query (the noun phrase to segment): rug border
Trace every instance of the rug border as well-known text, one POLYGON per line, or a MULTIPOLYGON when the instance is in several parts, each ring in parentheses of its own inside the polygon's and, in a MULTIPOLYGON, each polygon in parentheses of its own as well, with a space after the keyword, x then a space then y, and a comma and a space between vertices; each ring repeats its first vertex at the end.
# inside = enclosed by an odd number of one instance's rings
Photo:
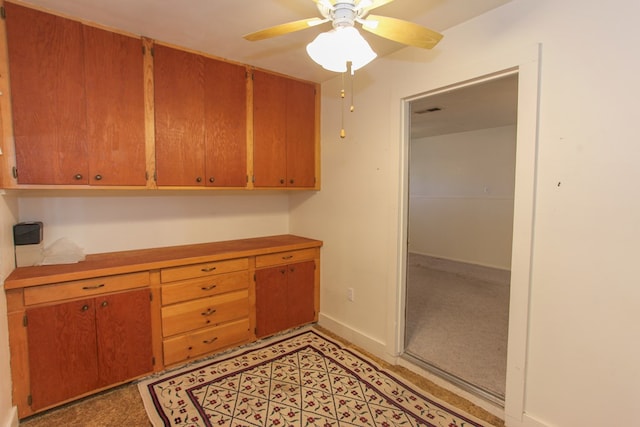
MULTIPOLYGON (((151 386, 178 376, 200 369, 204 366, 225 361, 305 334, 310 332, 331 343, 342 351, 347 352, 352 356, 368 364, 379 374, 399 385, 408 389, 419 397, 445 411, 470 424, 470 427, 495 427, 494 425, 457 408, 450 404, 436 397, 429 394, 410 380, 401 377, 397 374, 392 372, 361 352, 349 348, 344 344, 314 328, 313 325, 307 325, 300 328, 289 330, 283 333, 227 350, 193 362, 153 374, 138 381, 137 385, 148 417, 154 427, 166 427, 169 420, 162 417, 157 409, 155 396, 148 390, 151 386)), ((346 370, 360 378, 360 374, 354 373, 349 367, 339 364, 346 370)), ((430 422, 412 414, 414 418, 432 425, 430 422)), ((391 404, 397 405, 393 400, 385 397, 391 404)), ((364 382, 369 384, 365 378, 360 379, 364 382)))

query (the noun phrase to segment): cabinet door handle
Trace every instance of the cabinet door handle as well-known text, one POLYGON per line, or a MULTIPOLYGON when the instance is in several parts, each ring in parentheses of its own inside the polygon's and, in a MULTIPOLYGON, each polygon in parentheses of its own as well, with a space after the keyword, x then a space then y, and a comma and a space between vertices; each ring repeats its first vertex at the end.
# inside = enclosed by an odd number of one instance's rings
POLYGON ((84 311, 82 312, 89 310, 89 306, 86 304, 82 306, 81 311, 84 311))
POLYGON ((102 175, 99 174, 95 176, 95 180, 99 181, 102 180, 103 176, 102 178, 102 175))
POLYGON ((215 313, 217 311, 214 309, 209 308, 204 312, 200 314, 203 316, 209 316, 215 313))
POLYGON ((215 182, 215 178, 214 177, 210 177, 209 180, 210 183, 214 183, 215 182))
POLYGON ((214 337, 214 338, 207 340, 203 340, 203 344, 210 344, 214 342, 218 339, 218 337, 214 337))
POLYGON ((210 267, 208 268, 202 268, 201 271, 204 272, 210 272, 216 270, 216 267, 210 267))
POLYGON ((293 258, 293 255, 289 255, 287 256, 283 256, 282 258, 283 260, 287 260, 293 258))
POLYGON ((290 181, 290 184, 294 184, 294 179, 290 179, 289 183, 290 181))
POLYGON ((74 179, 78 180, 82 180, 83 179, 83 175, 81 174, 76 174, 74 177, 74 179))
POLYGON ((196 180, 197 184, 198 183, 202 182, 202 178, 201 177, 197 177, 196 180))
POLYGON ((212 290, 213 289, 217 287, 217 285, 215 284, 212 285, 204 287, 201 287, 201 290, 206 291, 212 290))
POLYGON ((101 304, 102 307, 107 307, 108 305, 108 301, 103 301, 101 304))
POLYGON ((99 285, 87 286, 86 286, 81 289, 86 290, 92 290, 99 289, 105 286, 105 284, 97 284, 99 285))
POLYGON ((285 182, 285 180, 284 179, 280 179, 280 184, 284 184, 285 182))

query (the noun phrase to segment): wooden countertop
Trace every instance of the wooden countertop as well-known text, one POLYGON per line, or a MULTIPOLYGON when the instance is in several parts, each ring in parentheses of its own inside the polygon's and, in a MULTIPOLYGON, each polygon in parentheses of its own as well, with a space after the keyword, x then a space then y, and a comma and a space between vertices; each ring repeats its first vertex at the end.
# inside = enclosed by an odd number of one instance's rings
POLYGON ((209 262, 224 259, 252 256, 285 251, 318 247, 322 246, 322 241, 291 235, 278 235, 272 236, 206 243, 136 250, 95 254, 87 255, 85 260, 77 263, 16 268, 5 280, 5 290, 14 289, 88 278, 156 269, 203 262, 209 262))

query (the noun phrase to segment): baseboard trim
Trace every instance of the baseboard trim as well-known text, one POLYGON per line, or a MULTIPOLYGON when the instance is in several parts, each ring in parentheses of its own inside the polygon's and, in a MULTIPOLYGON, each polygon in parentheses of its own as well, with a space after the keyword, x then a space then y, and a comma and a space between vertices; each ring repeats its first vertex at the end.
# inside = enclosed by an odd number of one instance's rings
POLYGON ((505 420, 505 425, 508 427, 552 427, 552 426, 541 421, 525 413, 521 419, 517 419, 507 416, 505 420))
POLYGON ((7 427, 17 427, 19 426, 19 422, 17 408, 16 406, 13 406, 9 411, 7 414, 7 419, 6 419, 4 424, 1 424, 2 426, 7 427))
POLYGON ((365 334, 325 314, 320 313, 318 323, 318 325, 332 332, 368 352, 389 363, 395 364, 396 358, 393 356, 387 353, 386 345, 381 341, 365 334))

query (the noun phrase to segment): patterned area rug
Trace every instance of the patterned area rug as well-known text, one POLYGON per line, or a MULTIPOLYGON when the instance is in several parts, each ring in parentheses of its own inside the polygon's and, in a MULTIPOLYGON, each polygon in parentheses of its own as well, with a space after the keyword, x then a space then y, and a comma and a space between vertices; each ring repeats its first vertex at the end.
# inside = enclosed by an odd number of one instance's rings
POLYGON ((227 353, 191 366, 142 381, 138 386, 153 426, 182 426, 189 427, 212 426, 323 426, 433 426, 455 427, 490 426, 467 415, 459 413, 381 368, 363 356, 345 348, 316 331, 308 330, 248 346, 232 353, 227 353))

